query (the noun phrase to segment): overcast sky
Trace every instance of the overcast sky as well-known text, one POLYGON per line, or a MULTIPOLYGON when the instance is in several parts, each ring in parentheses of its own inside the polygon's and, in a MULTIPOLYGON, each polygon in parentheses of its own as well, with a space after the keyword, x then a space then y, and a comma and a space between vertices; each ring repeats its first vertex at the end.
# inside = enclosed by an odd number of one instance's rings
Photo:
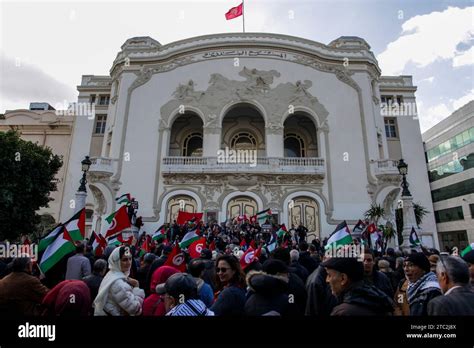
MULTIPOLYGON (((28 108, 30 101, 46 101, 54 106, 77 100, 76 86, 80 83, 82 74, 107 75, 115 56, 126 39, 135 36, 150 36, 163 44, 195 36, 217 33, 238 32, 242 30, 241 18, 226 21, 224 15, 230 8, 239 4, 242 0, 184 1, 60 1, 0 1, 0 114, 9 109, 28 108)), ((308 1, 288 0, 245 0, 245 23, 247 32, 279 33, 302 37, 327 44, 334 39, 343 35, 362 37, 369 43, 379 62, 383 75, 413 75, 414 82, 418 87, 417 98, 422 131, 426 130, 469 101, 474 99, 474 8, 469 0, 314 0, 308 1)))

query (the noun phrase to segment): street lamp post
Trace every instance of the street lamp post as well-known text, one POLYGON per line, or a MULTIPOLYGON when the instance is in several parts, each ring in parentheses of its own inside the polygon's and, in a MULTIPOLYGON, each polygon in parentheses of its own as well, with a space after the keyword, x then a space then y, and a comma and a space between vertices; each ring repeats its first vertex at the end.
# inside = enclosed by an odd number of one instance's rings
POLYGON ((76 193, 76 212, 80 210, 85 207, 86 203, 87 191, 86 186, 87 182, 86 175, 89 170, 92 163, 88 156, 85 156, 85 159, 81 161, 81 169, 83 173, 82 177, 80 181, 80 185, 77 192, 76 193))
POLYGON ((406 176, 408 172, 408 164, 404 162, 401 158, 397 167, 400 175, 402 175, 402 193, 401 198, 403 206, 402 205, 403 213, 403 229, 402 233, 403 241, 400 247, 403 251, 410 251, 409 237, 411 232, 412 227, 416 227, 416 221, 413 204, 413 198, 408 188, 409 185, 406 179, 406 176))

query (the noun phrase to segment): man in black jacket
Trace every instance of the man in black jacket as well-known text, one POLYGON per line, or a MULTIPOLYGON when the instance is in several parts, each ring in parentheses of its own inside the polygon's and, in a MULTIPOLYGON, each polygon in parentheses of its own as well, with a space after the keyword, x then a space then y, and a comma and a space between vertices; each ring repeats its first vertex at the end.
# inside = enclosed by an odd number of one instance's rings
POLYGON ((393 311, 393 301, 385 293, 373 286, 368 284, 363 281, 364 273, 363 265, 356 258, 348 257, 334 257, 322 263, 327 272, 327 281, 331 288, 332 292, 338 299, 339 304, 332 309, 331 316, 379 316, 390 315, 393 311))
POLYGON ((453 316, 474 316, 474 293, 469 286, 469 269, 465 261, 458 257, 452 256, 442 256, 436 266, 436 272, 442 292, 445 295, 436 297, 428 303, 428 315, 453 316))
POLYGON ((308 272, 310 274, 319 266, 319 262, 314 258, 313 258, 308 250, 309 246, 307 242, 303 241, 299 243, 299 251, 300 249, 299 257, 299 262, 308 272))
POLYGON ((364 281, 370 285, 374 285, 377 288, 381 290, 388 296, 392 299, 394 294, 391 283, 388 277, 380 271, 374 270, 375 263, 374 262, 374 257, 372 251, 367 248, 364 252, 363 264, 364 270, 364 281))
POLYGON ((306 283, 307 299, 305 313, 308 316, 329 316, 334 307, 337 305, 337 298, 332 293, 330 287, 326 281, 327 273, 326 269, 320 264, 317 269, 309 276, 306 283))

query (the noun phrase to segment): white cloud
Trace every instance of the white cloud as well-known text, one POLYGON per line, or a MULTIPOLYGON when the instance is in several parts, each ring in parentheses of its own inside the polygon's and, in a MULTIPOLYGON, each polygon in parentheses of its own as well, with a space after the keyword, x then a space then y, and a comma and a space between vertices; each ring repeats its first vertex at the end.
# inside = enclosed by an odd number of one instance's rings
POLYGON ((458 109, 474 99, 474 89, 471 89, 469 93, 466 95, 462 97, 455 100, 450 100, 452 101, 453 111, 457 109, 458 109))
POLYGON ((420 119, 420 124, 421 132, 424 132, 432 127, 444 119, 449 116, 455 111, 466 104, 474 99, 474 89, 471 89, 467 94, 457 99, 450 99, 448 103, 441 103, 431 107, 425 108, 423 102, 419 101, 417 104, 418 112, 420 119))
POLYGON ((426 78, 419 81, 417 82, 419 83, 427 81, 427 82, 432 83, 434 80, 434 76, 433 76, 426 78))
POLYGON ((77 92, 71 87, 57 80, 37 67, 24 61, 20 61, 7 57, 3 52, 0 56, 1 75, 0 86, 0 113, 6 109, 23 108, 29 108, 29 102, 39 101, 40 102, 47 102, 54 106, 59 103, 71 102, 77 100, 77 92))
POLYGON ((453 67, 458 67, 473 64, 474 60, 474 46, 473 46, 468 49, 468 50, 461 52, 453 58, 453 67))
MULTIPOLYGON (((456 48, 459 43, 467 43, 474 34, 472 20, 474 13, 474 7, 468 7, 463 9, 455 7, 449 7, 442 12, 433 12, 429 14, 416 16, 409 19, 402 26, 402 35, 396 40, 388 44, 387 49, 377 56, 383 74, 390 75, 395 75, 402 74, 405 67, 411 61, 419 67, 425 67, 439 59, 443 60, 457 58, 456 64, 459 64, 459 58, 462 63, 467 62, 464 56, 465 52, 461 54, 462 58, 456 57, 459 53, 456 48)), ((473 64, 472 59, 469 64, 473 64)))

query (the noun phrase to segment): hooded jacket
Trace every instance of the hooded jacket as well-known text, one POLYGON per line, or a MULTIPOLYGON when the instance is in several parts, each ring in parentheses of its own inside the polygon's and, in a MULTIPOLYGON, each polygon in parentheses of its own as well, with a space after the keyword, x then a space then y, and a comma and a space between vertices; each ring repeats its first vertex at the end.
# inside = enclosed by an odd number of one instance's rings
POLYGON ((382 291, 372 286, 365 284, 362 280, 353 284, 339 296, 340 304, 335 307, 331 313, 331 316, 381 316, 390 315, 393 311, 393 301, 382 291))
POLYGON ((162 266, 154 271, 151 279, 150 292, 151 294, 144 300, 143 307, 143 316, 164 316, 166 313, 164 302, 161 296, 156 293, 156 287, 157 285, 165 283, 170 276, 176 273, 179 273, 179 271, 173 267, 167 266, 162 266))
POLYGON ((99 316, 109 315, 114 316, 132 315, 130 316, 140 315, 142 311, 142 306, 145 295, 143 290, 137 287, 133 288, 127 281, 128 273, 122 273, 120 266, 120 257, 119 252, 120 248, 116 248, 111 254, 108 259, 109 271, 105 276, 100 286, 98 294, 94 302, 94 315, 99 316))
POLYGON ((245 314, 249 316, 261 316, 273 311, 278 313, 282 316, 296 314, 291 312, 293 306, 289 306, 288 295, 288 277, 277 275, 272 275, 259 271, 250 271, 246 278, 249 290, 248 294, 248 298, 245 304, 245 314))
POLYGON ((91 308, 91 298, 89 289, 85 282, 81 280, 64 280, 49 291, 43 300, 42 305, 45 309, 42 315, 69 316, 88 316, 91 308), (71 301, 71 296, 74 296, 74 301, 71 301))

